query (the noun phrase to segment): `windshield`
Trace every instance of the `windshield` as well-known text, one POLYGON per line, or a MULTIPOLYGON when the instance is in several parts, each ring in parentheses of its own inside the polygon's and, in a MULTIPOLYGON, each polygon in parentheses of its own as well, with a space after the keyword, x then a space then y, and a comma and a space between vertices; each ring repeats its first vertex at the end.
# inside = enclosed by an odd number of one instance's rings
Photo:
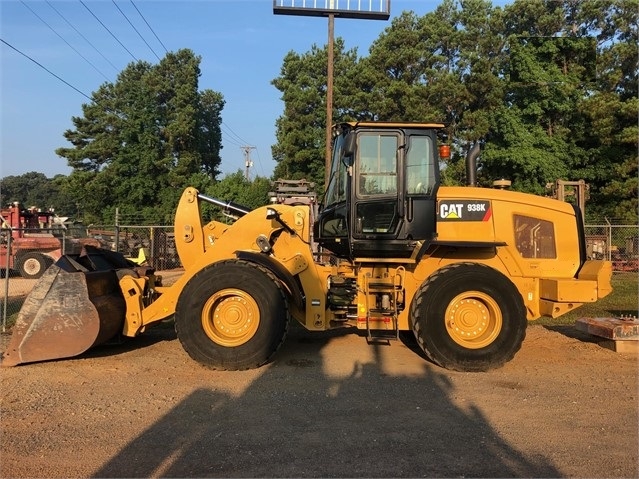
POLYGON ((346 200, 347 167, 342 160, 345 138, 345 134, 343 133, 336 137, 333 147, 333 153, 329 183, 324 201, 324 206, 329 206, 346 200))

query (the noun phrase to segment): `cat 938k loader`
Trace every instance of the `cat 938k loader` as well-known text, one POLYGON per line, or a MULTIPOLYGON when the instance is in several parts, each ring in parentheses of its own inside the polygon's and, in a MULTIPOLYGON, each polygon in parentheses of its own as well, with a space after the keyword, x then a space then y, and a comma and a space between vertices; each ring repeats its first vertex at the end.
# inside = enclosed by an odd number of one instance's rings
POLYGON ((345 123, 335 127, 330 177, 319 208, 301 201, 277 202, 251 211, 204 195, 192 187, 184 190, 175 215, 175 242, 185 272, 172 286, 163 286, 152 269, 138 268, 115 253, 94 249, 79 257, 64 257, 50 267, 24 303, 2 363, 8 365, 74 356, 115 336, 135 337, 154 323, 173 317, 179 342, 193 359, 210 368, 229 370, 256 368, 268 362, 285 338, 291 317, 314 332, 341 327, 356 328, 370 340, 399 337, 402 331, 411 331, 427 357, 442 367, 462 371, 483 371, 500 366, 512 359, 524 341, 527 321, 543 316, 556 317, 610 294, 611 263, 587 258, 581 213, 573 204, 508 190, 475 187, 474 155, 467 156, 468 187, 445 187, 440 184, 439 124, 377 123, 345 123), (206 202, 228 207, 239 218, 232 224, 202 220, 201 205, 206 202))

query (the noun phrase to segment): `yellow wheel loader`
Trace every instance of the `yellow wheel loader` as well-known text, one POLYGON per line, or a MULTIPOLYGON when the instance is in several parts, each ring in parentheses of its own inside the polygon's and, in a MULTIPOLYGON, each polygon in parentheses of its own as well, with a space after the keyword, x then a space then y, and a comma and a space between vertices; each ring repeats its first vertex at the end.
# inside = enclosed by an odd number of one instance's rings
POLYGON ((152 269, 139 268, 113 253, 93 249, 80 258, 66 257, 51 267, 27 299, 2 362, 7 365, 73 356, 118 334, 132 338, 157 322, 173 317, 177 336, 190 357, 209 368, 232 370, 255 368, 268 362, 285 339, 291 317, 313 331, 344 327, 357 328, 370 341, 399 338, 401 332, 411 330, 427 357, 438 365, 458 371, 482 371, 501 366, 515 355, 524 340, 527 322, 543 315, 556 317, 607 295, 611 290, 611 263, 587 259, 581 211, 569 203, 507 190, 475 187, 475 151, 467 157, 468 187, 445 187, 440 185, 438 134, 443 124, 344 123, 335 127, 332 165, 327 189, 319 206, 298 201, 271 204, 252 211, 208 197, 189 187, 184 191, 175 215, 175 242, 185 272, 171 287, 162 286, 152 269), (238 219, 230 225, 215 221, 203 223, 200 206, 208 201, 231 210, 238 219))

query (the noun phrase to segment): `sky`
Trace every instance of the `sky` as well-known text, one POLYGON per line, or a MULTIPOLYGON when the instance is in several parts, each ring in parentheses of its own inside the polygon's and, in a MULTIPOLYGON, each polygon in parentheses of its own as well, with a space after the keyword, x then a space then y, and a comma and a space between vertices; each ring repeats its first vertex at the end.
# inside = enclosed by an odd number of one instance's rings
MULTIPOLYGON (((82 107, 103 82, 116 82, 117 74, 133 61, 142 60, 155 64, 168 52, 188 48, 201 57, 199 90, 209 89, 223 93, 226 104, 222 112, 223 143, 221 171, 223 175, 245 170, 244 146, 251 146, 249 176, 271 177, 275 164, 271 156, 271 147, 275 142, 275 122, 285 108, 280 93, 270 82, 280 74, 283 59, 290 50, 305 54, 313 45, 324 46, 328 39, 328 20, 322 17, 274 15, 272 0, 153 1, 149 0, 0 0, 0 178, 36 171, 51 177, 72 172, 65 159, 55 155, 55 148, 72 146, 62 135, 68 129, 73 129, 72 116, 82 116, 82 107)), ((344 38, 347 50, 356 46, 361 57, 367 55, 369 47, 402 11, 411 10, 420 16, 435 9, 440 0, 392 0, 390 21, 335 18, 334 36, 344 38)))

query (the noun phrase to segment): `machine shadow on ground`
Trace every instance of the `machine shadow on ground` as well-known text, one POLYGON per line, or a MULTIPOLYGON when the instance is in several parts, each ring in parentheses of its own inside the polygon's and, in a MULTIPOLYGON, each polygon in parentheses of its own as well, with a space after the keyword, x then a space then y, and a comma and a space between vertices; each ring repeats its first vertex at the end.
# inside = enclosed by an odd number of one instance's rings
MULTIPOLYGON (((335 338, 335 334, 311 333, 294 329, 275 359, 241 396, 235 397, 213 387, 197 387, 168 413, 145 430, 93 473, 93 477, 476 477, 561 477, 561 473, 547 457, 527 457, 501 438, 476 405, 460 408, 453 403, 454 387, 444 372, 425 362, 421 373, 404 376, 386 373, 382 351, 383 345, 373 345, 372 361, 355 361, 351 371, 343 375, 327 374, 322 351, 335 338)), ((340 360, 331 356, 331 363, 340 360)))

